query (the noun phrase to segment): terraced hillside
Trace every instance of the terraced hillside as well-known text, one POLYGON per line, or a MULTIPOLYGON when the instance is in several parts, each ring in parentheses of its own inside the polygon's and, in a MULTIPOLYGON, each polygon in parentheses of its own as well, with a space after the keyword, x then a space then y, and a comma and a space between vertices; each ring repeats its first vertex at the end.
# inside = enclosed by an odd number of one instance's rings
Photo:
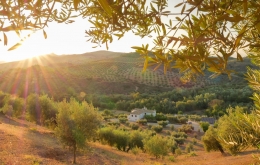
POLYGON ((114 54, 103 52, 104 53, 98 52, 97 56, 94 54, 75 56, 48 56, 48 60, 41 62, 42 57, 38 61, 37 65, 22 65, 22 62, 10 63, 2 64, 0 67, 6 66, 6 68, 0 70, 0 90, 10 93, 15 93, 21 96, 27 96, 29 92, 45 93, 49 93, 54 96, 58 95, 61 97, 65 97, 69 95, 76 95, 82 91, 89 93, 129 93, 134 91, 147 92, 166 91, 173 88, 186 87, 191 87, 195 86, 200 87, 229 83, 246 83, 243 79, 243 75, 246 71, 246 66, 250 65, 250 61, 246 61, 243 63, 239 63, 234 60, 231 60, 230 67, 239 72, 232 76, 232 80, 229 80, 226 75, 222 75, 214 79, 208 79, 209 73, 204 76, 202 76, 195 82, 184 84, 180 81, 180 75, 177 70, 168 71, 165 75, 160 68, 154 71, 153 68, 148 68, 146 72, 142 72, 143 61, 137 53, 122 54, 118 53, 114 54), (20 65, 24 67, 16 67, 20 65))

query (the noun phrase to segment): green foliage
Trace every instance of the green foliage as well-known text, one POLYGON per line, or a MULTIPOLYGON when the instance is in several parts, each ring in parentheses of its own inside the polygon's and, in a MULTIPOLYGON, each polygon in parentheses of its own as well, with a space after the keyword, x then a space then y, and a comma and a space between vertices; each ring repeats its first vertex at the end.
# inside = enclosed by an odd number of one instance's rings
POLYGON ((195 128, 191 125, 189 124, 185 124, 183 125, 179 128, 178 129, 180 132, 191 133, 194 129, 195 128))
POLYGON ((175 162, 175 157, 173 156, 169 156, 169 160, 172 162, 175 162))
POLYGON ((64 145, 72 147, 74 152, 74 161, 72 162, 76 163, 76 152, 77 148, 80 148, 85 146, 86 142, 91 140, 95 137, 97 129, 98 129, 101 123, 101 117, 98 112, 96 108, 92 107, 94 106, 85 102, 79 103, 74 99, 71 98, 69 103, 64 100, 64 101, 59 103, 58 106, 58 113, 56 121, 57 121, 57 126, 55 130, 56 135, 64 145))
POLYGON ((188 143, 185 147, 185 151, 188 153, 189 153, 194 150, 193 144, 192 143, 188 143))
POLYGON ((145 119, 141 119, 136 122, 142 125, 147 125, 147 120, 145 119))
POLYGON ((200 126, 205 133, 208 129, 210 125, 208 122, 200 122, 200 124, 199 122, 200 126))
POLYGON ((121 118, 118 118, 120 123, 126 123, 127 120, 128 122, 128 119, 124 117, 119 117, 121 118))
POLYGON ((157 121, 158 125, 160 125, 164 128, 168 125, 168 121, 157 121))
POLYGON ((160 113, 156 113, 155 119, 158 121, 163 121, 167 120, 167 118, 164 114, 160 113))
POLYGON ((182 152, 181 148, 177 148, 175 151, 176 156, 177 155, 181 155, 182 153, 182 152))
POLYGON ((144 118, 145 120, 146 118, 147 122, 156 122, 156 120, 155 116, 151 115, 145 115, 144 118))
POLYGON ((133 130, 138 130, 139 126, 139 125, 135 123, 131 123, 130 126, 133 130))
POLYGON ((144 145, 144 149, 150 154, 156 157, 157 158, 162 157, 167 155, 170 150, 172 145, 172 141, 171 141, 167 138, 157 135, 150 137, 143 140, 144 145))
POLYGON ((211 126, 210 126, 208 130, 206 132, 202 138, 202 140, 204 147, 205 148, 207 152, 213 151, 217 151, 218 149, 223 155, 224 151, 224 150, 220 142, 217 137, 218 137, 217 133, 216 128, 215 128, 211 126))
POLYGON ((157 133, 158 133, 162 132, 163 128, 163 126, 159 125, 155 125, 150 128, 155 131, 157 133))

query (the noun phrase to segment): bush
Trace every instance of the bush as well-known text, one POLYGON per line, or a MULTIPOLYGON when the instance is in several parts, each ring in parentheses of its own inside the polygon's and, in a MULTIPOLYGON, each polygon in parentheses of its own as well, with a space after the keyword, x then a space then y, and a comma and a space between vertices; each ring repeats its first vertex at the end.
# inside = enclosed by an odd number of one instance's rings
POLYGON ((210 125, 208 122, 200 122, 200 124, 199 122, 200 126, 205 133, 208 129, 210 125))
POLYGON ((156 157, 157 158, 162 157, 166 155, 167 155, 170 150, 172 144, 171 143, 169 139, 158 135, 157 135, 144 139, 144 149, 150 154, 156 157))
POLYGON ((167 115, 167 119, 169 122, 170 123, 179 123, 178 117, 176 116, 171 115, 167 115))
POLYGON ((164 128, 168 125, 168 121, 158 121, 156 122, 164 128))
POLYGON ((141 119, 136 122, 143 125, 147 125, 147 120, 145 119, 141 119))
POLYGON ((167 120, 167 116, 165 116, 165 115, 161 113, 157 113, 155 117, 156 120, 159 121, 166 121, 167 120))
POLYGON ((170 128, 171 131, 174 131, 174 125, 171 125, 170 128))
POLYGON ((193 148, 193 144, 189 143, 188 143, 185 148, 185 150, 188 154, 189 153, 195 148, 193 148))
POLYGON ((151 115, 145 115, 144 118, 145 120, 146 118, 147 122, 156 122, 156 120, 155 116, 151 115))
POLYGON ((173 156, 169 156, 169 160, 172 162, 175 162, 175 157, 173 156))
POLYGON ((194 138, 192 138, 192 144, 195 145, 197 144, 197 140, 194 138))
POLYGON ((186 124, 188 122, 188 118, 183 116, 178 118, 178 122, 182 124, 186 124))
POLYGON ((135 148, 132 148, 131 152, 135 155, 139 154, 141 151, 141 149, 137 147, 133 147, 135 148))
POLYGON ((181 149, 179 148, 178 147, 175 151, 176 156, 177 155, 181 155, 182 153, 181 149))
POLYGON ((178 129, 180 132, 191 133, 194 129, 194 127, 192 125, 186 124, 184 125, 183 125, 178 129))
POLYGON ((130 127, 134 130, 138 130, 139 126, 139 125, 135 123, 131 123, 133 124, 130 124, 130 127))
POLYGON ((159 125, 154 125, 154 127, 153 125, 151 129, 155 131, 156 133, 160 133, 163 129, 163 127, 159 125))
POLYGON ((192 152, 188 155, 192 157, 194 156, 196 156, 198 155, 194 152, 192 152))
POLYGON ((186 139, 188 136, 185 132, 172 132, 172 136, 176 138, 182 137, 186 139))
POLYGON ((119 118, 118 118, 120 123, 122 123, 122 124, 126 123, 127 119, 128 118, 121 117, 119 118))

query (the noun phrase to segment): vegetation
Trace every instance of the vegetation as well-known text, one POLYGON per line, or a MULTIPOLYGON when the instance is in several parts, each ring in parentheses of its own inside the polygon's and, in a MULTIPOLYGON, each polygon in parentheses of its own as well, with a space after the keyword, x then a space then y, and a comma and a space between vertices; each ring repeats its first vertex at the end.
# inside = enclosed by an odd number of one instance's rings
POLYGON ((157 158, 162 157, 167 155, 170 150, 172 143, 171 145, 171 141, 169 141, 169 139, 161 137, 160 135, 156 135, 154 136, 153 136, 147 139, 144 139, 144 147, 146 151, 152 155, 153 155, 157 158))
POLYGON ((65 101, 59 103, 58 108, 59 113, 58 113, 57 117, 57 121, 56 134, 63 144, 65 145, 73 148, 74 158, 73 163, 76 163, 76 150, 85 146, 86 142, 91 140, 95 137, 97 129, 98 129, 100 125, 101 119, 96 109, 92 105, 85 102, 83 102, 80 104, 74 99, 70 99, 70 103, 65 101))
POLYGON ((200 122, 200 126, 205 133, 208 129, 210 125, 208 122, 200 122))

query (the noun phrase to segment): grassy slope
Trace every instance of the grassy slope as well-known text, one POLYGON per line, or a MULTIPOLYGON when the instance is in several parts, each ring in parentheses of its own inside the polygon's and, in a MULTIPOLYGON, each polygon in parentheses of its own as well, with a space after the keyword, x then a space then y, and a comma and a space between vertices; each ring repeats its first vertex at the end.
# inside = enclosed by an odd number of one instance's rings
MULTIPOLYGON (((41 164, 56 165, 71 164, 73 159, 72 152, 62 146, 56 139, 53 134, 53 132, 45 128, 17 119, 10 119, 0 114, 0 164, 41 164)), ((197 156, 191 157, 186 154, 184 154, 175 158, 175 162, 171 162, 168 155, 163 159, 156 159, 144 153, 140 153, 136 155, 119 151, 114 148, 96 143, 89 143, 89 150, 82 151, 77 153, 78 157, 77 158, 78 164, 94 164, 101 165, 105 164, 110 165, 117 165, 121 164, 126 165, 158 165, 165 164, 188 165, 204 165, 208 164, 213 165, 246 165, 256 163, 256 159, 253 159, 252 154, 257 154, 257 153, 249 151, 243 153, 237 156, 228 156, 230 155, 223 156, 218 152, 206 153, 203 149, 201 144, 196 145, 195 148, 197 156)))

